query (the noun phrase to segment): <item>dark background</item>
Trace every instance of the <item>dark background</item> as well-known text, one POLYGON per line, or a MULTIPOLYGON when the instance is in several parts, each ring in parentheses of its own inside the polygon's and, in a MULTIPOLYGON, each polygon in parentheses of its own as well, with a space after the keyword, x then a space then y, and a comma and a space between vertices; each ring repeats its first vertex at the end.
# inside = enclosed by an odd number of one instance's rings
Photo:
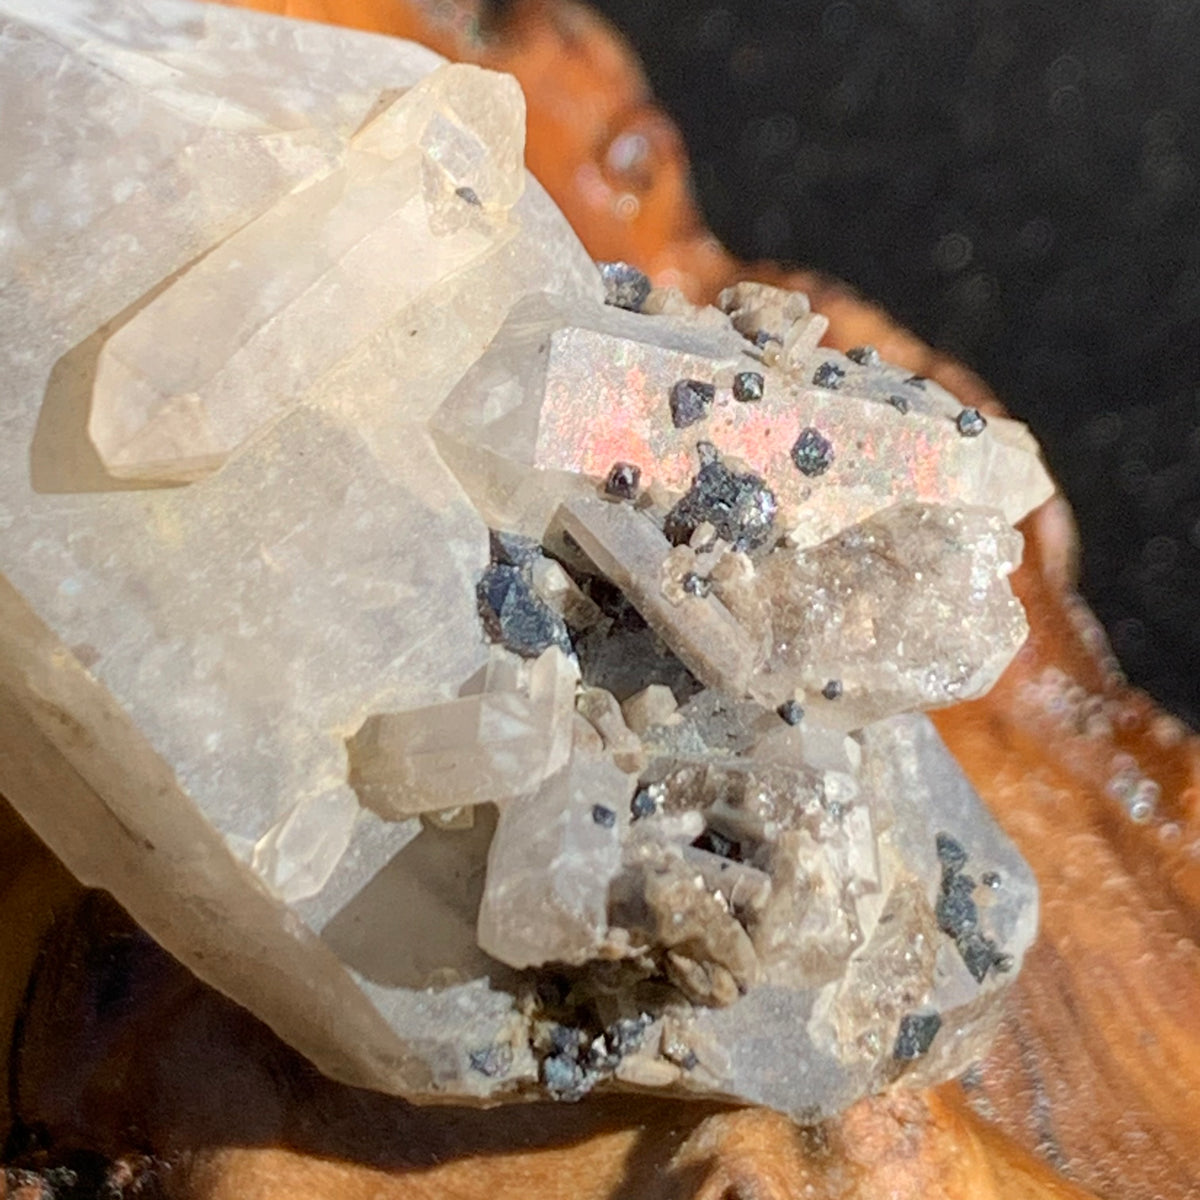
POLYGON ((658 98, 682 129, 693 160, 697 198, 713 230, 736 255, 822 268, 851 282, 931 343, 954 353, 987 378, 1013 413, 1031 424, 1078 517, 1083 543, 1083 591, 1107 629, 1126 674, 1200 728, 1200 6, 1199 0, 1017 0, 825 0, 593 0, 639 51, 658 98))

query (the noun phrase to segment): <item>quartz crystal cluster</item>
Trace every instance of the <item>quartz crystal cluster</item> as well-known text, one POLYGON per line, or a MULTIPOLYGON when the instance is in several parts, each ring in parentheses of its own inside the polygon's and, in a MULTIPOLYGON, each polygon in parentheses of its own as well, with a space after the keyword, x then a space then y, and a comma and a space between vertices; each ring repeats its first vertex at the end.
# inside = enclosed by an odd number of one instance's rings
POLYGON ((169 949, 340 1079, 421 1099, 576 1098, 620 1086, 757 1102, 813 1119, 892 1082, 930 1083, 966 1068, 982 1049, 1037 924, 1030 872, 981 804, 921 711, 982 694, 1027 635, 1007 578, 1021 558, 1016 522, 1052 491, 1024 427, 976 412, 862 347, 844 355, 820 346, 826 324, 799 294, 742 283, 701 309, 621 263, 596 267, 522 163, 524 103, 515 82, 395 41, 170 0, 108 14, 77 0, 0 0, 0 97, 11 117, 0 137, 0 342, 6 386, 0 417, 0 789, 84 881, 109 888, 169 949))

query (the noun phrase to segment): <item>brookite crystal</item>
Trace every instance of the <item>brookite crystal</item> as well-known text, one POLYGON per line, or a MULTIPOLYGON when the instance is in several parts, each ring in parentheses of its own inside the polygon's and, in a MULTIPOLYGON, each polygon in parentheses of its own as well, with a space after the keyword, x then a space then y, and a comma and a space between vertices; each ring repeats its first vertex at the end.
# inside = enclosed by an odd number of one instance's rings
POLYGON ((891 1083, 929 1084, 963 1070, 983 1049, 1037 924, 1034 881, 920 711, 982 694, 1019 649, 1027 627, 1007 581, 1022 552, 1014 523, 1052 493, 1034 443, 1020 424, 975 412, 861 347, 847 356, 819 345, 827 324, 799 293, 741 283, 701 310, 622 263, 598 269, 523 164, 523 99, 515 82, 398 41, 223 8, 157 0, 118 13, 74 0, 1 0, 0 101, 15 115, 0 134, 0 354, 4 375, 0 477, 0 788, 80 878, 111 891, 167 948, 340 1080, 420 1099, 484 1101, 629 1088, 766 1104, 811 1120, 891 1083))

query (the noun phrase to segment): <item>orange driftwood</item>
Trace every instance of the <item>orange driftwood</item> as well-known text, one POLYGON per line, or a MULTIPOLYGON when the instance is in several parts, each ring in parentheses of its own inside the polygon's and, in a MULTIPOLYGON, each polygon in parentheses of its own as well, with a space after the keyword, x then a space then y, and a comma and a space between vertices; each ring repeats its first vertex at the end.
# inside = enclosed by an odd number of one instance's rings
MULTIPOLYGON (((10 813, 0 807, 0 1045, 19 1014, 0 1126, 15 1122, 14 1151, 35 1167, 82 1147, 112 1161, 113 1195, 155 1188, 181 1200, 273 1200, 299 1196, 346 1200, 835 1200, 1065 1200, 1093 1195, 1123 1200, 1183 1200, 1200 1194, 1200 741, 1119 680, 1096 622, 1073 593, 1074 529, 1064 504, 1055 500, 1025 521, 1026 561, 1014 579, 1034 631, 1028 644, 988 698, 937 714, 940 732, 1037 873, 1042 889, 1042 926, 991 1054, 962 1084, 869 1099, 823 1127, 802 1130, 773 1113, 647 1099, 595 1098, 576 1106, 529 1105, 498 1110, 424 1109, 326 1082, 247 1015, 196 982, 130 926, 106 900, 81 892, 10 813), (1152 819, 1135 824, 1122 807, 1133 794, 1157 799, 1152 819)), ((254 7, 416 38, 451 56, 514 72, 530 103, 528 160, 598 258, 624 258, 701 300, 738 278, 754 277, 805 289, 832 321, 827 342, 841 348, 871 342, 888 359, 936 379, 969 403, 998 407, 979 377, 923 345, 844 287, 815 274, 736 264, 706 232, 688 196, 686 159, 677 131, 652 102, 634 58, 602 22, 576 5, 527 0, 485 37, 469 4, 432 0, 251 0, 254 7)))

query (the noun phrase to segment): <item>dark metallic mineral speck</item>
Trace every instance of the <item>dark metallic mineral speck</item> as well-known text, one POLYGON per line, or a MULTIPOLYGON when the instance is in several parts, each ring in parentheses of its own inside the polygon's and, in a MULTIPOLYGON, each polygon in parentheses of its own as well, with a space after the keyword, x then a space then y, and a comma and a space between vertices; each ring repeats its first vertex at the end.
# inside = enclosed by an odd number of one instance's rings
POLYGON ((914 375, 905 379, 904 382, 910 386, 917 388, 921 390, 925 390, 926 377, 914 375))
POLYGON ((605 1031, 606 1041, 612 1052, 620 1056, 624 1056, 640 1048, 644 1040, 646 1028, 650 1023, 650 1019, 644 1016, 637 1018, 621 1018, 611 1024, 605 1031))
POLYGON ((846 374, 845 369, 836 363, 826 361, 815 370, 812 381, 815 386, 832 390, 836 390, 840 388, 846 374))
POLYGON ((586 1072, 575 1059, 565 1054, 557 1054, 546 1058, 541 1065, 541 1079, 546 1090, 557 1100, 574 1101, 581 1099, 589 1089, 591 1082, 586 1072))
POLYGON ((840 680, 833 679, 826 682, 821 693, 824 698, 831 701, 840 698, 843 692, 843 686, 840 680))
POLYGON ((692 843, 693 847, 706 851, 722 858, 739 860, 741 856, 737 843, 714 829, 709 828, 692 843))
POLYGON ((881 361, 880 355, 874 346, 865 345, 849 349, 846 353, 847 358, 859 365, 867 367, 876 367, 880 365, 881 361))
POLYGON ((704 598, 710 595, 712 588, 711 582, 695 572, 688 572, 682 580, 682 588, 686 594, 699 598, 704 598))
POLYGON ((795 698, 786 701, 779 705, 776 711, 781 718, 789 725, 794 726, 799 724, 804 716, 804 709, 795 698))
POLYGON ((536 540, 522 535, 495 530, 490 530, 490 558, 493 563, 521 567, 531 564, 542 555, 542 547, 536 540))
POLYGON ((791 457, 796 467, 807 477, 816 477, 825 473, 831 466, 835 457, 832 444, 814 427, 806 427, 800 434, 791 451, 791 457))
POLYGON ((955 872, 943 877, 942 889, 937 901, 936 914, 939 928, 949 936, 958 939, 977 928, 979 913, 972 896, 976 881, 972 877, 955 872))
POLYGON ((990 889, 999 889, 1002 883, 1001 876, 996 872, 990 871, 984 873, 981 877, 982 884, 990 889))
POLYGON ((933 1041, 941 1026, 941 1017, 937 1012, 906 1014, 901 1020, 893 1053, 893 1058, 898 1061, 912 1061, 921 1057, 929 1051, 933 1041))
POLYGON ((640 312, 652 289, 651 281, 644 273, 627 263, 616 260, 616 262, 602 262, 598 264, 605 291, 605 302, 611 306, 622 308, 634 312, 640 312))
POLYGON ((565 622, 535 593, 521 568, 510 564, 500 563, 487 568, 477 587, 477 599, 480 616, 490 639, 527 658, 536 657, 551 646, 557 646, 567 655, 573 651, 565 622))
POLYGON ((508 1044, 500 1044, 469 1052, 468 1058, 471 1068, 489 1078, 494 1078, 508 1073, 513 1063, 513 1050, 508 1044))
POLYGON ((617 462, 611 468, 605 480, 604 493, 610 497, 622 500, 635 500, 638 493, 641 471, 637 465, 624 462, 617 462))
POLYGON ((965 407, 960 411, 955 420, 957 430, 964 437, 975 437, 981 434, 987 426, 986 418, 975 408, 965 407))
POLYGON ((680 429, 689 427, 706 417, 715 397, 715 388, 713 384, 695 380, 685 379, 677 382, 672 386, 670 394, 670 408, 672 420, 675 427, 680 429))
POLYGON ((893 394, 888 397, 890 403, 896 410, 902 414, 907 414, 910 409, 909 401, 905 396, 898 394, 893 394))
POLYGON ((604 828, 613 828, 616 823, 617 815, 615 811, 603 805, 597 804, 592 807, 591 813, 593 821, 598 825, 604 828))
POLYGON ((989 969, 996 965, 997 959, 1005 957, 997 954, 995 943, 976 929, 956 939, 956 945, 964 963, 972 977, 979 983, 983 982, 989 969))
POLYGON ((478 195, 473 188, 466 186, 461 186, 455 189, 455 194, 461 199, 472 206, 479 207, 482 203, 478 195))
POLYGON ((585 1036, 580 1029, 570 1025, 558 1024, 551 1028, 549 1038, 552 1050, 556 1053, 565 1054, 573 1058, 577 1057, 585 1041, 585 1036))
POLYGON ((689 490, 668 513, 664 523, 664 533, 673 544, 678 545, 688 541, 698 526, 706 522, 716 529, 718 536, 740 551, 753 549, 766 543, 772 535, 777 506, 774 495, 761 478, 751 473, 735 474, 719 460, 705 462, 689 490))
POLYGON ((761 373, 747 371, 736 374, 733 383, 733 393, 734 399, 740 402, 752 402, 761 400, 764 396, 765 382, 764 377, 761 373))
POLYGON ((631 811, 633 819, 636 820, 654 815, 657 810, 657 805, 648 788, 642 788, 637 791, 631 803, 631 811))
MULTIPOLYGON (((976 884, 974 878, 962 873, 968 856, 961 844, 949 834, 942 832, 936 836, 937 855, 942 867, 941 887, 936 905, 936 917, 940 930, 953 939, 964 964, 977 983, 983 983, 989 970, 1006 971, 1012 967, 1012 957, 999 952, 996 943, 979 928, 980 914, 973 897, 976 884)), ((999 887, 1001 880, 996 872, 987 872, 981 881, 990 888, 999 887)))
POLYGON ((957 840, 945 832, 939 832, 936 836, 936 848, 937 856, 944 870, 950 872, 957 872, 965 866, 968 856, 965 850, 957 840))

